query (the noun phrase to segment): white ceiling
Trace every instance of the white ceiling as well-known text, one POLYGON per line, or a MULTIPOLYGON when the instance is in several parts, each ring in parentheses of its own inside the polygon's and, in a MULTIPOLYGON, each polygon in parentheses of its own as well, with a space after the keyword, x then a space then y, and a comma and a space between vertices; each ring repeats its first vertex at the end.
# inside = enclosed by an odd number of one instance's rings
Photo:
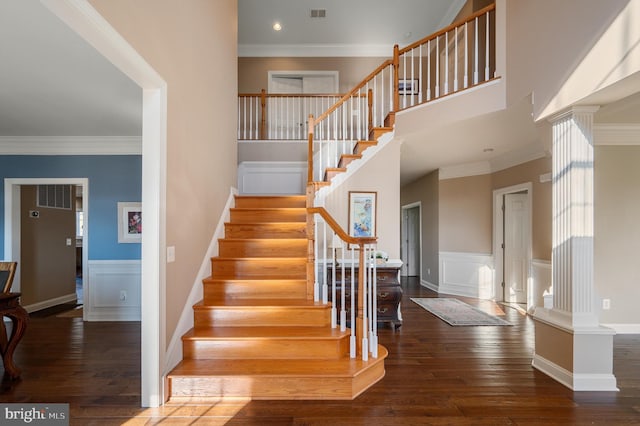
POLYGON ((238 0, 238 40, 239 56, 389 56, 394 44, 405 46, 430 34, 451 23, 466 0, 259 0, 238 0), (310 18, 312 8, 326 10, 326 18, 310 18), (272 29, 274 22, 279 22, 283 29, 277 32, 272 29))
POLYGON ((142 104, 142 93, 141 89, 65 25, 37 0, 1 0, 0 6, 0 136, 141 136, 142 104))

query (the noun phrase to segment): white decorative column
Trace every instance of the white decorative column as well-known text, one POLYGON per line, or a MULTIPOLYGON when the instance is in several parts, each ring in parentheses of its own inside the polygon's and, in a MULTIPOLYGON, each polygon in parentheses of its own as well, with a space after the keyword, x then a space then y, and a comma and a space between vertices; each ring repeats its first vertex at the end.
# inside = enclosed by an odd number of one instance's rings
POLYGON ((616 380, 612 373, 613 359, 613 330, 600 326, 595 309, 593 274, 594 198, 593 155, 593 116, 599 107, 574 107, 552 118, 553 140, 552 274, 553 308, 537 308, 534 315, 536 323, 534 366, 574 390, 616 390, 616 380))

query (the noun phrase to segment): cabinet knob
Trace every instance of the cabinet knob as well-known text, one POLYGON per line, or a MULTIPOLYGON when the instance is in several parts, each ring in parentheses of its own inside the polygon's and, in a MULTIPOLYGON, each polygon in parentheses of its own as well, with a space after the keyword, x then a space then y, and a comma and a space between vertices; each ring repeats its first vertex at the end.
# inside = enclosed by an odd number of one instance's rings
POLYGON ((390 294, 387 292, 379 292, 378 294, 379 298, 385 299, 390 294))

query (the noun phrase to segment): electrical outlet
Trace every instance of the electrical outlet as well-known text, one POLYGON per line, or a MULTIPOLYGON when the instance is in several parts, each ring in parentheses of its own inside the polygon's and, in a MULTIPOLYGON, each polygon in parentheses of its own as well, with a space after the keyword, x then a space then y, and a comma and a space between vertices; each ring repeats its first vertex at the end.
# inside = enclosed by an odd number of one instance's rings
POLYGON ((429 275, 430 277, 431 273, 430 268, 427 268, 427 275, 429 275))
POLYGON ((121 290, 120 293, 120 300, 122 301, 126 301, 127 297, 127 292, 125 290, 121 290))
POLYGON ((611 303, 610 299, 603 299, 602 302, 602 309, 605 310, 609 310, 611 306, 610 307, 611 303))

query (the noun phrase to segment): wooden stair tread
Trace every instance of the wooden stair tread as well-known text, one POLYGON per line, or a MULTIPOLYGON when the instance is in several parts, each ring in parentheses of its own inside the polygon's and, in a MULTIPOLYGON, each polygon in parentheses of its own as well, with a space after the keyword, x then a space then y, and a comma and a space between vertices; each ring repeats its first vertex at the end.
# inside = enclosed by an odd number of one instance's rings
POLYGON ((265 285, 281 283, 289 283, 293 284, 298 283, 302 281, 306 283, 306 279, 304 278, 297 279, 293 278, 275 278, 272 276, 266 276, 262 277, 258 276, 253 276, 245 278, 227 278, 215 277, 211 276, 204 279, 203 282, 206 283, 216 284, 221 283, 236 283, 255 282, 256 285, 264 284, 265 285))
POLYGON ((264 308, 276 308, 280 309, 295 308, 325 309, 331 305, 311 300, 301 299, 267 299, 261 298, 259 299, 227 299, 219 301, 222 304, 210 304, 206 305, 201 301, 194 305, 194 309, 222 309, 226 308, 233 309, 244 307, 255 309, 264 308))
POLYGON ((239 339, 244 340, 250 339, 255 340, 274 338, 280 339, 303 340, 331 339, 342 338, 350 334, 350 330, 340 331, 340 328, 291 326, 283 327, 257 327, 225 327, 203 328, 193 328, 188 332, 183 335, 183 339, 192 340, 214 340, 218 339, 233 340, 239 339))
POLYGON ((360 374, 370 367, 384 361, 387 356, 387 350, 379 344, 378 349, 378 357, 364 361, 360 358, 319 359, 186 359, 182 361, 169 373, 169 377, 185 376, 196 377, 225 376, 245 376, 249 375, 264 376, 279 376, 284 377, 288 376, 303 377, 351 377, 360 374))

